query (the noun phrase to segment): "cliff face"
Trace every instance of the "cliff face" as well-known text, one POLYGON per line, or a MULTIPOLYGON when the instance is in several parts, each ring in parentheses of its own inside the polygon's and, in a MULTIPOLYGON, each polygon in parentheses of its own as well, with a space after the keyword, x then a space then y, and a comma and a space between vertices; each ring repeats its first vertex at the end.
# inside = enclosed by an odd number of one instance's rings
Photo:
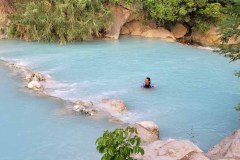
MULTIPOLYGON (((137 16, 133 8, 127 7, 120 5, 115 5, 110 7, 111 9, 114 21, 113 21, 111 29, 106 36, 108 38, 118 39, 119 35, 123 35, 140 36, 150 38, 159 38, 170 41, 174 41, 178 40, 180 42, 186 43, 188 42, 205 46, 216 46, 221 44, 220 37, 217 26, 211 25, 209 30, 207 32, 195 31, 189 33, 189 28, 185 27, 182 23, 176 23, 171 30, 161 27, 157 27, 155 22, 144 20, 143 16, 137 16)), ((240 37, 236 40, 230 39, 229 44, 235 44, 240 42, 240 37)))
POLYGON ((120 34, 124 35, 128 35, 139 36, 150 38, 159 38, 167 40, 174 41, 176 40, 172 33, 166 29, 162 27, 158 28, 153 24, 155 23, 147 22, 147 24, 143 24, 142 19, 135 15, 134 11, 126 7, 122 6, 116 6, 116 5, 110 7, 112 12, 113 18, 113 22, 111 28, 106 35, 107 39, 108 38, 118 39, 120 34))
MULTIPOLYGON (((219 32, 218 34, 218 27, 213 25, 211 25, 209 30, 208 31, 204 33, 199 31, 194 31, 191 36, 193 42, 195 42, 203 46, 215 46, 221 44, 219 32)), ((239 37, 235 40, 231 38, 228 42, 228 44, 235 44, 240 43, 240 37, 239 37)))
POLYGON ((132 11, 127 8, 126 8, 122 6, 118 6, 114 5, 115 6, 110 6, 110 9, 112 13, 114 19, 113 20, 113 24, 112 22, 111 28, 106 35, 107 39, 108 38, 118 39, 120 34, 120 31, 122 27, 127 21, 132 13, 131 13, 132 11))

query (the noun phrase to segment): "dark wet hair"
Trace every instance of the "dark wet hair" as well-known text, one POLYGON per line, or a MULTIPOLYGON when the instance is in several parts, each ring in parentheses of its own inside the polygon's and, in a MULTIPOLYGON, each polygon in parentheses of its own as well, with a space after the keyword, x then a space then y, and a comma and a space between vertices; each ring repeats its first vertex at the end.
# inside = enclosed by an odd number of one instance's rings
POLYGON ((147 78, 150 82, 151 81, 150 77, 146 77, 146 80, 147 78))
POLYGON ((151 81, 150 77, 146 77, 146 79, 148 79, 151 85, 151 81))

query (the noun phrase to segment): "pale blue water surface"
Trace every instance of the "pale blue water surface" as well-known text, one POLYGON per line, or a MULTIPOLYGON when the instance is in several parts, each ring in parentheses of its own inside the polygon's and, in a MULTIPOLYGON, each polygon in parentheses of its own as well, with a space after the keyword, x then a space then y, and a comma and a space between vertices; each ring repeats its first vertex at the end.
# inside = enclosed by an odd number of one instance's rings
MULTIPOLYGON (((64 45, 8 40, 0 40, 0 58, 25 65, 33 70, 48 74, 53 81, 48 85, 48 91, 53 95, 72 100, 81 99, 89 99, 97 101, 103 98, 115 98, 124 100, 128 107, 129 113, 119 117, 125 122, 132 123, 142 120, 149 120, 154 121, 159 125, 161 139, 175 138, 180 139, 190 139, 205 151, 211 147, 240 126, 240 114, 232 108, 240 102, 240 79, 233 75, 234 71, 239 69, 240 62, 229 63, 228 59, 209 50, 186 46, 176 43, 170 43, 155 39, 131 38, 124 37, 117 41, 94 41, 64 45), (155 90, 144 90, 140 88, 145 76, 151 77, 155 90)), ((94 141, 104 130, 118 127, 117 125, 103 120, 97 121, 81 116, 55 114, 56 110, 61 109, 62 103, 52 99, 39 97, 19 91, 21 84, 15 77, 9 76, 10 71, 0 65, 1 86, 0 127, 1 134, 0 139, 0 151, 4 153, 0 155, 0 159, 37 159, 98 159, 99 155, 95 151, 94 141)))
POLYGON ((9 72, 9 70, 5 68, 0 64, 0 129, 0 160, 77 160, 87 160, 100 159, 100 156, 95 149, 95 140, 107 129, 111 130, 120 125, 110 123, 106 120, 97 121, 84 116, 75 115, 75 114, 68 113, 63 104, 58 100, 45 97, 38 97, 22 91, 19 89, 22 87, 20 81, 15 79, 9 72))

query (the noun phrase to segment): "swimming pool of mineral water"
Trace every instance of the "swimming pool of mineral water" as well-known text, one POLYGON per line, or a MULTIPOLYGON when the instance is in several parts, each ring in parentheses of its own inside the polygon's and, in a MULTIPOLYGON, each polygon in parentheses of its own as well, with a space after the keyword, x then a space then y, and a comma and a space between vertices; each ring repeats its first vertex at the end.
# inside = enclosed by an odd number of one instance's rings
MULTIPOLYGON (((25 65, 33 70, 41 72, 49 75, 57 82, 50 84, 48 89, 53 95, 72 100, 81 99, 89 99, 95 101, 105 98, 115 98, 124 100, 128 107, 129 113, 122 115, 118 115, 120 119, 128 123, 133 123, 142 120, 149 120, 154 121, 159 125, 161 139, 173 138, 190 139, 202 149, 207 150, 231 132, 240 127, 239 118, 239 114, 232 108, 239 103, 240 85, 240 81, 237 77, 233 75, 234 71, 239 69, 240 62, 229 63, 229 59, 223 57, 209 50, 186 46, 176 43, 163 42, 157 39, 149 39, 124 37, 117 41, 96 41, 70 44, 64 45, 28 42, 9 40, 0 41, 0 58, 25 65), (150 90, 144 90, 140 87, 143 82, 145 76, 150 76, 156 89, 150 90)), ((13 113, 8 112, 4 113, 6 119, 10 120, 11 115, 33 112, 28 118, 39 119, 43 116, 50 116, 49 125, 47 117, 44 122, 38 121, 42 127, 42 134, 48 135, 52 131, 60 140, 63 135, 63 145, 65 140, 80 143, 76 138, 87 137, 97 137, 98 133, 117 124, 89 121, 81 117, 70 116, 64 117, 51 117, 51 111, 59 105, 50 100, 18 93, 19 96, 2 98, 6 101, 11 100, 11 103, 18 103, 18 101, 24 101, 26 109, 18 111, 12 105, 11 109, 13 113), (65 130, 78 130, 73 132, 71 136, 61 134, 65 130), (99 131, 92 131, 91 135, 85 132, 88 128, 99 131), (86 129, 75 127, 82 124, 86 125, 86 129), (27 99, 36 105, 27 104, 24 99, 27 99), (60 134, 54 132, 57 126, 60 131, 60 134), (68 123, 68 126, 62 125, 58 123, 68 123), (34 110, 45 110, 39 113, 34 110), (42 102, 45 107, 39 107, 42 102), (94 127, 100 125, 106 126, 104 127, 94 127)), ((37 123, 31 120, 24 123, 26 132, 34 132, 28 135, 30 139, 39 136, 36 130, 31 128, 37 123)), ((8 132, 14 132, 19 129, 19 125, 6 122, 5 126, 12 125, 10 130, 5 132, 3 136, 8 137, 10 143, 15 144, 8 132)), ((41 149, 46 151, 39 152, 55 157, 49 153, 49 148, 58 144, 50 139, 49 143, 53 145, 42 146, 41 149)), ((29 147, 36 145, 37 141, 28 140, 25 145, 29 147)), ((9 84, 3 87, 9 95, 12 91, 8 91, 7 87, 13 88, 13 84, 9 84)), ((5 79, 7 71, 1 74, 1 79, 5 79)), ((94 153, 94 143, 89 146, 94 153)), ((74 154, 74 151, 66 151, 66 154, 74 154)), ((84 144, 75 144, 80 146, 84 149, 84 144)), ((33 155, 38 157, 36 149, 33 155)), ((83 155, 88 153, 84 151, 83 155)), ((9 109, 10 103, 7 108, 9 109)))
POLYGON ((97 121, 86 117, 77 115, 70 113, 60 101, 46 97, 37 97, 26 92, 22 92, 20 88, 22 87, 21 81, 17 79, 16 80, 12 74, 9 74, 9 70, 5 68, 0 64, 0 112, 0 160, 53 160, 57 159, 61 160, 65 160, 69 159, 74 160, 87 160, 100 159, 100 155, 97 153, 95 143, 96 139, 107 129, 111 130, 120 126, 117 124, 110 123, 106 120, 101 120, 97 121))

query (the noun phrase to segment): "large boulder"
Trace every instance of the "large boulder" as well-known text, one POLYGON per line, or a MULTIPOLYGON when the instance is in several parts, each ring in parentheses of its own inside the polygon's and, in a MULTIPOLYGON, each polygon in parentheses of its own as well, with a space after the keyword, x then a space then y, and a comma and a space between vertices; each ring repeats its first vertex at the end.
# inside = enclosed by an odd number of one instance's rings
POLYGON ((137 122, 133 125, 131 126, 134 127, 137 129, 139 137, 140 137, 143 143, 148 143, 153 142, 157 140, 159 140, 159 129, 158 125, 151 121, 144 121, 140 122, 137 122))
POLYGON ((171 30, 171 32, 174 36, 176 38, 182 38, 186 35, 187 31, 187 28, 183 25, 179 23, 177 23, 171 30))
POLYGON ((98 105, 101 110, 106 111, 112 113, 120 113, 127 112, 127 108, 125 104, 122 100, 110 99, 103 99, 98 105))
MULTIPOLYGON (((221 36, 220 35, 218 31, 218 27, 213 25, 209 27, 211 28, 206 32, 197 31, 193 31, 191 37, 193 42, 197 43, 204 46, 214 46, 218 45, 222 43, 220 39, 221 36)), ((231 38, 228 42, 227 44, 233 44, 240 43, 240 37, 239 37, 236 39, 231 38)))
POLYGON ((187 140, 178 140, 168 139, 170 140, 162 141, 156 141, 147 145, 143 146, 145 153, 143 156, 139 155, 132 156, 136 159, 141 160, 199 160, 193 158, 199 158, 202 160, 209 160, 202 154, 202 150, 200 149, 195 145, 191 142, 187 140))
POLYGON ((219 44, 220 44, 221 40, 220 42, 220 36, 217 31, 217 27, 215 26, 210 26, 210 29, 206 32, 205 33, 200 31, 193 31, 191 36, 193 41, 196 43, 199 43, 200 45, 207 46, 215 46, 219 44))
POLYGON ((142 24, 142 22, 135 20, 132 21, 127 23, 122 27, 121 32, 122 35, 130 35, 137 36, 141 36, 142 33, 147 31, 148 30, 152 28, 146 25, 142 24))
POLYGON ((212 160, 227 159, 236 160, 240 160, 240 129, 239 129, 232 134, 224 139, 218 144, 212 148, 212 149, 208 151, 207 156, 212 160))
POLYGON ((131 15, 131 11, 128 9, 122 6, 116 5, 110 7, 113 17, 114 18, 113 23, 110 30, 106 35, 107 39, 108 38, 118 39, 120 34, 120 31, 122 27, 127 21, 130 15, 131 15))

